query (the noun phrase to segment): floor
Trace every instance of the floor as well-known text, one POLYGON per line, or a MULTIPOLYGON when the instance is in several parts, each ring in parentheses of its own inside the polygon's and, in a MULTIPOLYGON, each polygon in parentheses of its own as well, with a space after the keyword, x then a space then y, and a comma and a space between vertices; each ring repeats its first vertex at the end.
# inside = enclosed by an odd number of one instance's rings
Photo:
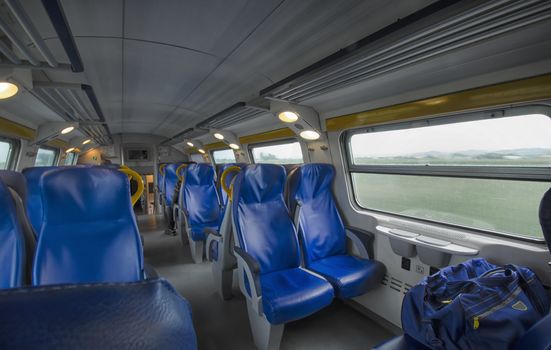
MULTIPOLYGON (((225 349, 255 349, 249 325, 245 301, 238 288, 234 288, 234 298, 224 302, 215 291, 210 263, 194 264, 191 258, 188 245, 183 245, 180 238, 164 234, 165 223, 161 217, 143 215, 138 217, 138 223, 144 239, 145 253, 145 261, 154 267, 160 275, 170 281, 176 288, 192 305, 194 323, 200 349, 212 350, 225 349)), ((340 301, 335 301, 331 306, 305 319, 286 324, 280 349, 368 349, 393 336, 389 331, 340 301)))

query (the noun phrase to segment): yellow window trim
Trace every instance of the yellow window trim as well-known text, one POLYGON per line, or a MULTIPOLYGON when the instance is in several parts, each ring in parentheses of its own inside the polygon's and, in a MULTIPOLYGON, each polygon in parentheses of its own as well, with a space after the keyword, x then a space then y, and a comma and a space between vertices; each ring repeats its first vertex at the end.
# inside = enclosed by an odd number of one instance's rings
MULTIPOLYGON (((12 121, 4 118, 0 117, 0 129, 2 134, 8 137, 18 138, 28 140, 33 140, 36 135, 36 130, 18 123, 12 121)), ((57 139, 48 142, 47 145, 52 147, 64 149, 69 149, 69 144, 63 140, 57 139)))
POLYGON ((208 151, 216 149, 229 149, 229 147, 223 142, 216 142, 205 145, 204 148, 207 152, 208 151))
POLYGON ((518 103, 532 102, 551 99, 551 74, 536 77, 519 80, 471 89, 459 92, 376 109, 327 119, 326 124, 327 131, 338 131, 355 127, 368 126, 406 119, 411 119, 462 111, 518 103))

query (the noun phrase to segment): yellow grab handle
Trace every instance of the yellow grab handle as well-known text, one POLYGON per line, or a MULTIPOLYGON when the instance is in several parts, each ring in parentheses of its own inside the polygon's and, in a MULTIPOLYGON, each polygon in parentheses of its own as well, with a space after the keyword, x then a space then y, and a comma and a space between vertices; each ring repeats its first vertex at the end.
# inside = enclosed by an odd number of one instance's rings
POLYGON ((125 166, 119 169, 119 170, 135 180, 137 182, 138 186, 138 187, 135 193, 131 195, 131 199, 132 205, 135 205, 140 198, 144 191, 144 183, 142 177, 135 171, 125 166))
POLYGON ((164 175, 164 168, 165 168, 167 164, 165 163, 166 164, 161 164, 159 167, 159 172, 163 177, 164 175))
POLYGON ((224 170, 224 171, 221 175, 220 179, 222 188, 226 193, 231 200, 231 195, 232 187, 230 184, 229 188, 226 182, 226 177, 231 173, 236 172, 240 172, 241 168, 238 166, 231 166, 224 170))
POLYGON ((185 168, 190 164, 182 164, 176 169, 176 173, 179 180, 181 181, 183 180, 183 176, 184 175, 180 174, 180 170, 185 168))

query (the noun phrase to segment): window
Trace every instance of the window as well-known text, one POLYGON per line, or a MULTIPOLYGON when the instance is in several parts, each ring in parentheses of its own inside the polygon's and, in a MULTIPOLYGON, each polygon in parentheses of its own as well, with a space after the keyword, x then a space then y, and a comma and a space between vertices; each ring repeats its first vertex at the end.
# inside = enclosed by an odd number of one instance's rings
POLYGON ((13 140, 2 138, 0 138, 0 170, 10 169, 16 152, 16 142, 13 140))
POLYGON ((205 160, 201 154, 195 153, 197 154, 191 154, 191 161, 193 161, 197 163, 204 163, 205 161, 205 160))
POLYGON ((58 156, 58 151, 48 148, 39 148, 37 154, 35 162, 35 166, 52 166, 56 164, 57 154, 58 156))
POLYGON ((251 148, 251 152, 254 163, 263 163, 286 164, 299 164, 304 162, 301 147, 299 142, 295 142, 291 142, 252 147, 251 148))
POLYGON ((76 162, 78 158, 78 154, 74 152, 70 152, 66 154, 64 162, 64 165, 74 165, 76 162))
POLYGON ((232 149, 224 149, 222 150, 217 150, 212 152, 213 159, 215 163, 216 164, 220 164, 235 163, 236 161, 235 155, 232 149))
POLYGON ((551 118, 541 114, 529 114, 519 116, 472 120, 443 118, 424 121, 423 126, 399 125, 350 134, 348 139, 349 165, 356 203, 361 207, 426 220, 493 232, 518 235, 540 240, 543 236, 539 223, 538 212, 539 203, 543 195, 551 186, 551 118))

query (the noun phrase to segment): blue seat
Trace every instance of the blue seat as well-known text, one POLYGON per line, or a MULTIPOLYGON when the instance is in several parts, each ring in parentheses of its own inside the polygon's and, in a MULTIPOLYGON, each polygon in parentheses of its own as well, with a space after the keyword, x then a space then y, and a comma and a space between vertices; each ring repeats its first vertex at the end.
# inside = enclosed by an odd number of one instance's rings
POLYGON ((212 262, 212 267, 215 284, 220 295, 225 300, 231 298, 232 294, 233 276, 233 271, 237 266, 237 262, 234 256, 233 249, 232 221, 231 216, 231 201, 228 195, 221 185, 221 178, 223 173, 228 171, 224 179, 226 188, 230 187, 233 180, 238 173, 246 164, 240 163, 228 163, 220 167, 217 179, 217 187, 222 203, 223 218, 219 230, 210 229, 205 231, 208 233, 206 244, 206 252, 207 260, 212 262))
POLYGON ((185 349, 193 350, 197 348, 196 334, 193 327, 190 306, 188 302, 180 296, 168 282, 162 279, 156 279, 130 283, 47 286, 39 288, 12 289, 0 292, 0 344, 3 349, 185 349))
POLYGON ((163 193, 166 207, 171 208, 173 203, 174 197, 174 190, 179 179, 176 173, 177 168, 182 164, 180 163, 171 163, 166 165, 164 169, 163 186, 163 193))
POLYGON ((188 165, 183 172, 183 181, 180 189, 179 202, 179 211, 178 218, 182 220, 182 224, 177 225, 180 230, 180 235, 186 235, 189 242, 193 260, 197 263, 202 262, 203 256, 204 245, 206 238, 205 230, 208 229, 218 230, 221 222, 222 216, 220 201, 216 187, 215 180, 215 170, 212 165, 205 163, 188 165))
POLYGON ((22 172, 26 179, 27 193, 26 204, 28 217, 36 235, 40 232, 43 220, 43 212, 40 185, 40 178, 46 173, 52 170, 59 169, 57 166, 46 166, 42 167, 37 167, 25 168, 22 172))
POLYGON ((385 268, 383 264, 370 258, 371 246, 368 242, 373 239, 373 235, 357 229, 345 227, 335 204, 332 193, 332 185, 335 174, 332 164, 304 164, 296 172, 296 184, 290 188, 297 205, 298 230, 304 254, 304 264, 306 268, 322 275, 334 286, 336 295, 340 298, 352 298, 363 294, 379 285, 385 273, 385 268), (347 236, 360 252, 360 257, 354 256, 347 253, 347 236))
POLYGON ((260 164, 246 166, 234 179, 233 190, 232 212, 236 245, 234 249, 238 264, 238 275, 240 288, 247 300, 247 307, 255 344, 260 349, 275 348, 279 346, 285 323, 303 318, 317 312, 331 303, 334 296, 333 288, 325 279, 301 267, 299 245, 296 232, 283 198, 283 190, 286 178, 283 166, 270 164, 260 164))
POLYGON ((45 173, 41 180, 41 193, 43 201, 43 223, 37 245, 33 273, 33 285, 68 283, 117 282, 137 281, 143 278, 143 255, 141 242, 130 198, 129 180, 126 175, 116 170, 100 167, 67 167, 45 173))
POLYGON ((16 204, 8 187, 0 179, 0 275, 0 289, 13 288, 22 286, 25 282, 25 269, 26 261, 25 240, 22 228, 17 216, 16 204))

